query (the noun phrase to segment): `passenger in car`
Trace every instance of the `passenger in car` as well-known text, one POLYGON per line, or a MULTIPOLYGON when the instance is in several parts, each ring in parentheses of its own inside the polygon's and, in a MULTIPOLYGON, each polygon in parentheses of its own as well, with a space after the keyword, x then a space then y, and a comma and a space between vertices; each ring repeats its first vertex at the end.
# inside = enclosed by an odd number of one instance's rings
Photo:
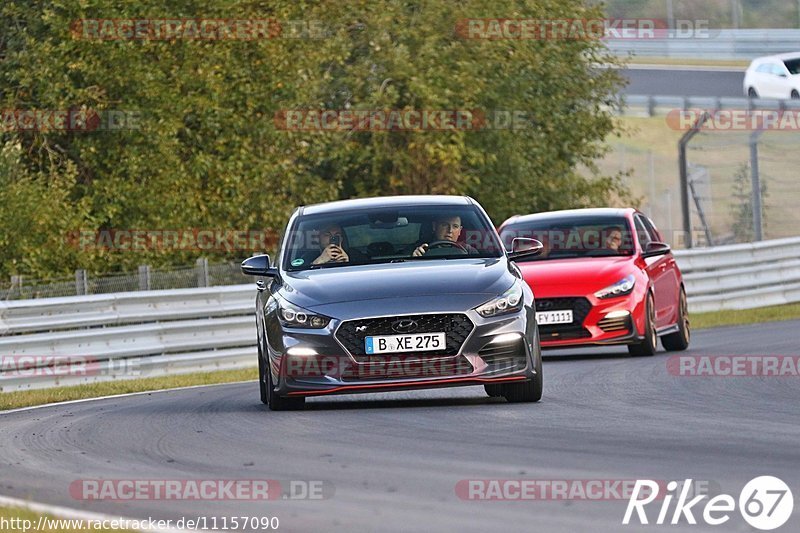
POLYGON ((341 227, 336 224, 330 224, 321 228, 319 234, 319 244, 321 252, 312 262, 312 264, 320 264, 332 262, 349 262, 350 258, 345 249, 345 237, 341 227))

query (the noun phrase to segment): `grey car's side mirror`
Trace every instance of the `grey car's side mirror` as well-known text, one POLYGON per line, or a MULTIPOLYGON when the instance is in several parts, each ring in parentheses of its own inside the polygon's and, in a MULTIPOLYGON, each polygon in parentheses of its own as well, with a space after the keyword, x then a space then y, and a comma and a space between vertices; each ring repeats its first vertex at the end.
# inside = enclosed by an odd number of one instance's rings
POLYGON ((647 244, 642 254, 643 258, 658 256, 667 254, 672 250, 668 244, 661 242, 652 241, 647 244))
POLYGON ((278 275, 278 269, 270 266, 270 259, 268 254, 261 254, 249 258, 242 262, 241 267, 242 272, 247 275, 273 277, 278 275))
POLYGON ((518 237, 512 240, 512 249, 508 254, 508 258, 513 261, 517 259, 536 255, 542 252, 543 248, 543 244, 539 241, 535 239, 518 237))

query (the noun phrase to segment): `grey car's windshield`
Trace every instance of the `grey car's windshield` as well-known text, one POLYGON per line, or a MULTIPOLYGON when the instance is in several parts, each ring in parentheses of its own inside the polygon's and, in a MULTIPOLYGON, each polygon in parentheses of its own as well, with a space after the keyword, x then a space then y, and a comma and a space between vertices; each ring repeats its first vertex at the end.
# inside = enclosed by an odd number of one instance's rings
POLYGON ((596 217, 576 217, 546 218, 507 224, 501 230, 501 238, 504 245, 511 250, 513 238, 535 238, 545 245, 541 254, 522 259, 528 261, 537 261, 557 259, 610 256, 624 256, 633 254, 634 246, 633 235, 627 220, 623 217, 613 216, 600 216, 596 217))
POLYGON ((389 208, 369 208, 339 212, 334 214, 302 215, 295 220, 288 237, 284 257, 284 269, 292 271, 353 265, 429 260, 498 257, 505 253, 492 225, 482 212, 473 206, 429 205, 425 206, 396 206, 389 208))

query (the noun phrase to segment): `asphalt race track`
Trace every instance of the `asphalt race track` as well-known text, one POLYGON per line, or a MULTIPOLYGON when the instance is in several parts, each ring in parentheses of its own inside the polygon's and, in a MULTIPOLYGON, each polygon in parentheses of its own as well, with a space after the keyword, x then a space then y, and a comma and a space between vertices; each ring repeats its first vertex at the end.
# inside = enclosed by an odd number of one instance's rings
MULTIPOLYGON (((1 494, 127 517, 277 516, 284 531, 565 531, 753 531, 735 510, 727 524, 714 527, 702 524, 702 508, 694 513, 702 525, 656 526, 620 525, 628 501, 472 501, 456 496, 456 483, 468 479, 611 480, 646 478, 661 480, 703 480, 713 492, 738 496, 746 481, 761 475, 777 475, 794 489, 800 488, 800 377, 674 377, 666 370, 670 355, 662 351, 652 358, 629 358, 625 349, 546 352, 544 400, 537 404, 511 404, 486 397, 481 387, 312 399, 302 412, 271 412, 258 402, 256 382, 163 392, 0 414, 1 494), (75 500, 68 491, 71 482, 80 479, 259 479, 324 481, 325 500, 228 501, 206 502, 147 500, 121 502, 75 500)), ((689 355, 799 355, 800 321, 696 331, 689 355)), ((780 532, 800 531, 800 493, 795 489, 795 512, 780 532)), ((648 508, 650 520, 655 521, 660 503, 648 508)))
POLYGON ((623 70, 623 75, 630 81, 629 85, 622 90, 624 94, 668 96, 729 97, 742 98, 746 97, 743 92, 744 69, 715 70, 682 69, 677 67, 655 68, 635 68, 623 70))

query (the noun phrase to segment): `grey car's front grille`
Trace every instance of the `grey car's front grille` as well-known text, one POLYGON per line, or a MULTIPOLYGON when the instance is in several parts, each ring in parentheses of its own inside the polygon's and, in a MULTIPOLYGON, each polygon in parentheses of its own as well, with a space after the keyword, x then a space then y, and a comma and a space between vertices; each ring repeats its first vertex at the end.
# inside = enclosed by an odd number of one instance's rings
POLYGON ((465 314, 459 313, 444 314, 407 315, 353 320, 343 322, 336 333, 336 337, 347 350, 359 361, 366 357, 365 339, 369 336, 386 335, 396 335, 406 333, 392 328, 399 321, 413 321, 417 324, 409 334, 444 332, 446 336, 446 348, 439 350, 418 352, 420 357, 452 356, 457 354, 474 327, 473 323, 465 314))

